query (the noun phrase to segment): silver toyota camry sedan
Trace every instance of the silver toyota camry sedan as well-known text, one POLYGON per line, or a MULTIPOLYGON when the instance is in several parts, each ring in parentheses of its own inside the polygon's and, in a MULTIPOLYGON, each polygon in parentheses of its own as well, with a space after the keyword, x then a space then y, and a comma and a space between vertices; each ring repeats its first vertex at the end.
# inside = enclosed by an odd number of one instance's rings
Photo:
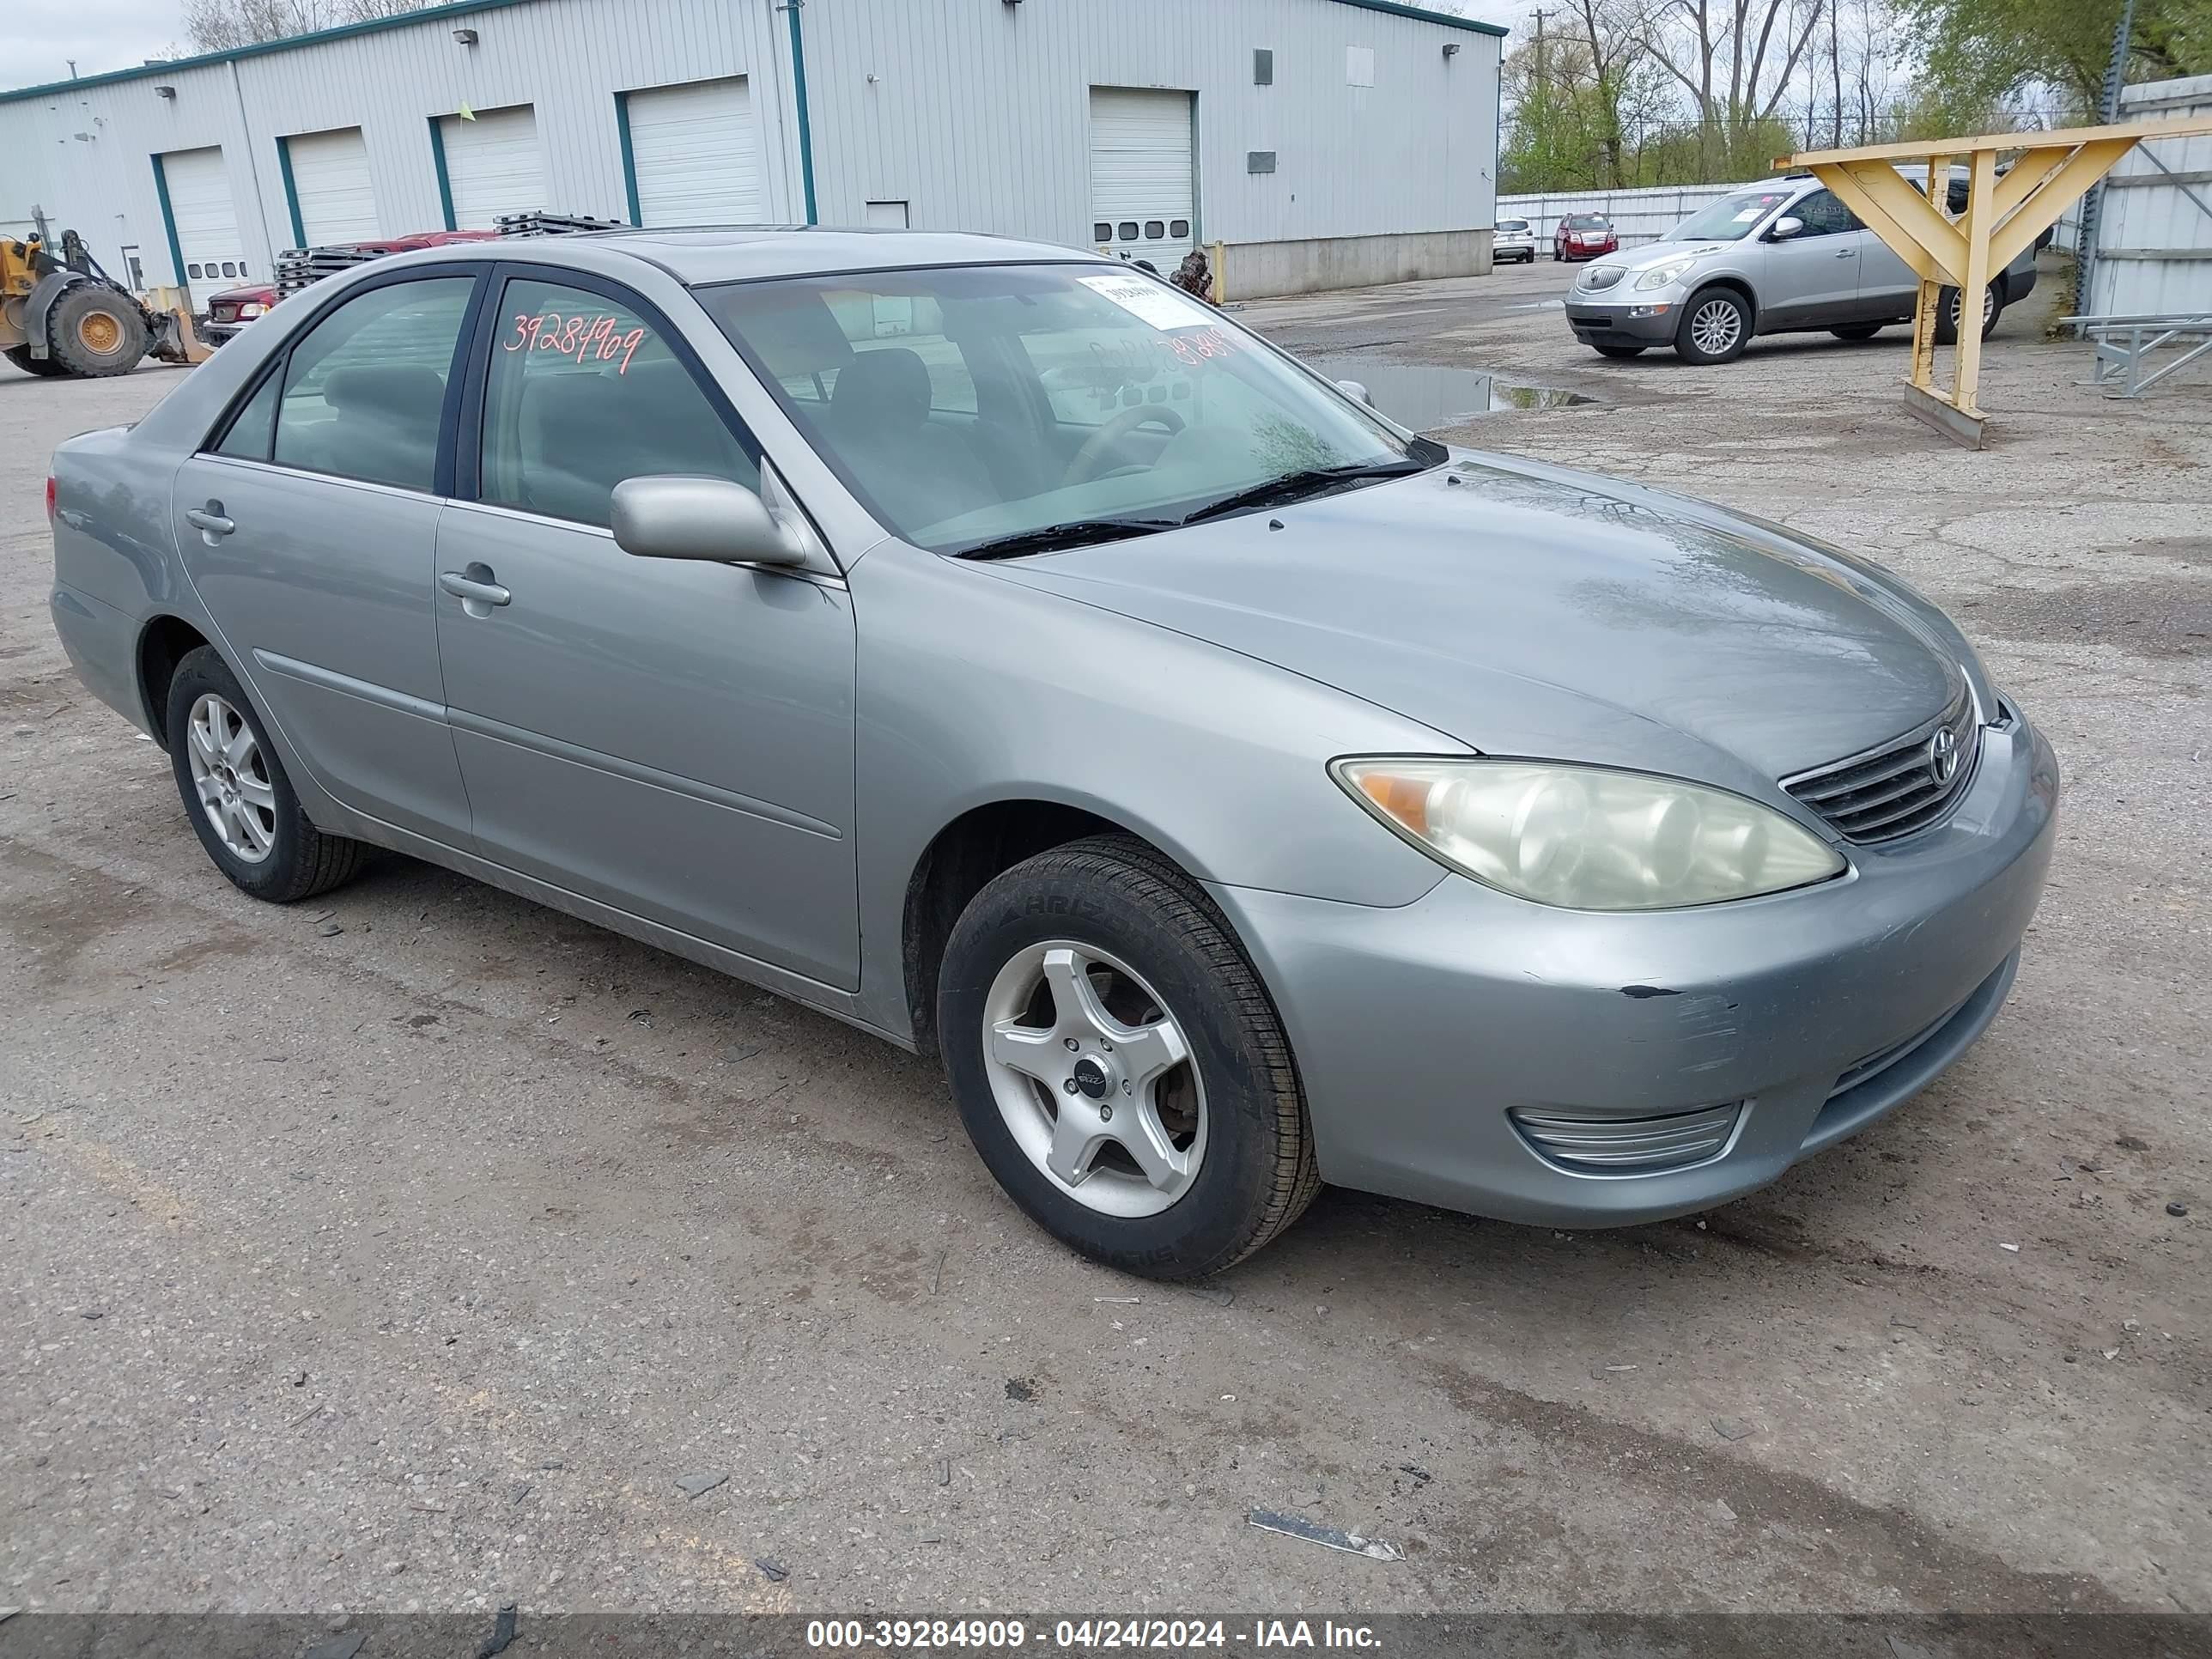
POLYGON ((2058 782, 2052 752, 1948 618, 1877 567, 1758 520, 1613 480, 1454 448, 1409 434, 1206 306, 1128 266, 1052 246, 957 235, 747 229, 621 233, 431 250, 359 267, 289 299, 135 425, 71 439, 53 465, 54 623, 85 684, 164 746, 188 817, 215 866, 250 895, 295 902, 349 878, 372 846, 431 860, 766 987, 941 1060, 975 1149, 1015 1202, 1073 1248, 1138 1273, 1189 1277, 1234 1263, 1291 1224, 1324 1180, 1522 1222, 1580 1226, 1668 1218, 1751 1190, 1921 1091, 1988 1027, 2007 993, 2050 857, 2058 782))

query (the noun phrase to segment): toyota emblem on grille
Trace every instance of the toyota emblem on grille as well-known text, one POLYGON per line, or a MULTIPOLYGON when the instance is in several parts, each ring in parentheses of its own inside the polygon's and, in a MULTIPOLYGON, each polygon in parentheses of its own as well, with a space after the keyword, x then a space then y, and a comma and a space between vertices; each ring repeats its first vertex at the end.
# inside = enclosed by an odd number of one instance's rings
POLYGON ((1927 751, 1927 763, 1929 775, 1938 787, 1948 786, 1957 775, 1960 766, 1958 738, 1948 726, 1938 729, 1929 740, 1927 751))

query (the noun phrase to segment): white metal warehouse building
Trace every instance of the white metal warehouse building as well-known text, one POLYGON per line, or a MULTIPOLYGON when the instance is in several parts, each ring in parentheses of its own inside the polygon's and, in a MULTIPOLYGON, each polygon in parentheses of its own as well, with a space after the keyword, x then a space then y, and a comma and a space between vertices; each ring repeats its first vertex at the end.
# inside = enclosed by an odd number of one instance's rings
POLYGON ((135 286, 189 286, 198 302, 243 276, 266 280, 279 249, 447 228, 489 229, 501 215, 537 210, 661 225, 733 222, 898 226, 1003 233, 1145 258, 1166 273, 1193 244, 1222 242, 1232 297, 1486 270, 1496 168, 1501 29, 1389 0, 462 0, 412 14, 232 51, 0 94, 0 228, 19 235, 35 210, 82 234, 102 264, 135 286))

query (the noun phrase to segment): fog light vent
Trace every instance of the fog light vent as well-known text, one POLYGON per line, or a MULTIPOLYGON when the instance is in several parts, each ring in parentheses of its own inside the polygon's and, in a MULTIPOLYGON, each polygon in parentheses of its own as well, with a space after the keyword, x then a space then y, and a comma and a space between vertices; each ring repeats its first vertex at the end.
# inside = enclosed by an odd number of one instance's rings
POLYGON ((1653 1174, 1688 1166, 1717 1155, 1727 1146, 1743 1108, 1741 1102, 1685 1114, 1630 1120, 1576 1117, 1514 1109, 1508 1115, 1541 1157, 1575 1172, 1625 1175, 1653 1174))

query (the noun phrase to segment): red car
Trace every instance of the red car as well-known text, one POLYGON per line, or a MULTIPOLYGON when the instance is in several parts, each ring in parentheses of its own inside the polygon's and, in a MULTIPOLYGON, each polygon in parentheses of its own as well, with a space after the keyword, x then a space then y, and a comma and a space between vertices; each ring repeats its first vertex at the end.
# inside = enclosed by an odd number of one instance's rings
POLYGON ((1553 241, 1553 260, 1586 260, 1618 251, 1619 244, 1616 234, 1609 221, 1603 215, 1584 213, 1565 216, 1555 228, 1553 241))
MULTIPOLYGON (((219 347, 273 307, 283 295, 275 284, 248 284, 218 293, 210 299, 206 314, 197 321, 195 332, 210 347, 219 347)), ((499 233, 483 231, 437 231, 340 245, 347 254, 359 256, 346 262, 357 263, 369 258, 425 247, 497 239, 499 233)))
POLYGON ((280 295, 274 284, 252 283, 220 292, 211 298, 205 318, 197 320, 194 330, 201 341, 210 347, 220 347, 252 321, 258 319, 277 303, 280 295))

